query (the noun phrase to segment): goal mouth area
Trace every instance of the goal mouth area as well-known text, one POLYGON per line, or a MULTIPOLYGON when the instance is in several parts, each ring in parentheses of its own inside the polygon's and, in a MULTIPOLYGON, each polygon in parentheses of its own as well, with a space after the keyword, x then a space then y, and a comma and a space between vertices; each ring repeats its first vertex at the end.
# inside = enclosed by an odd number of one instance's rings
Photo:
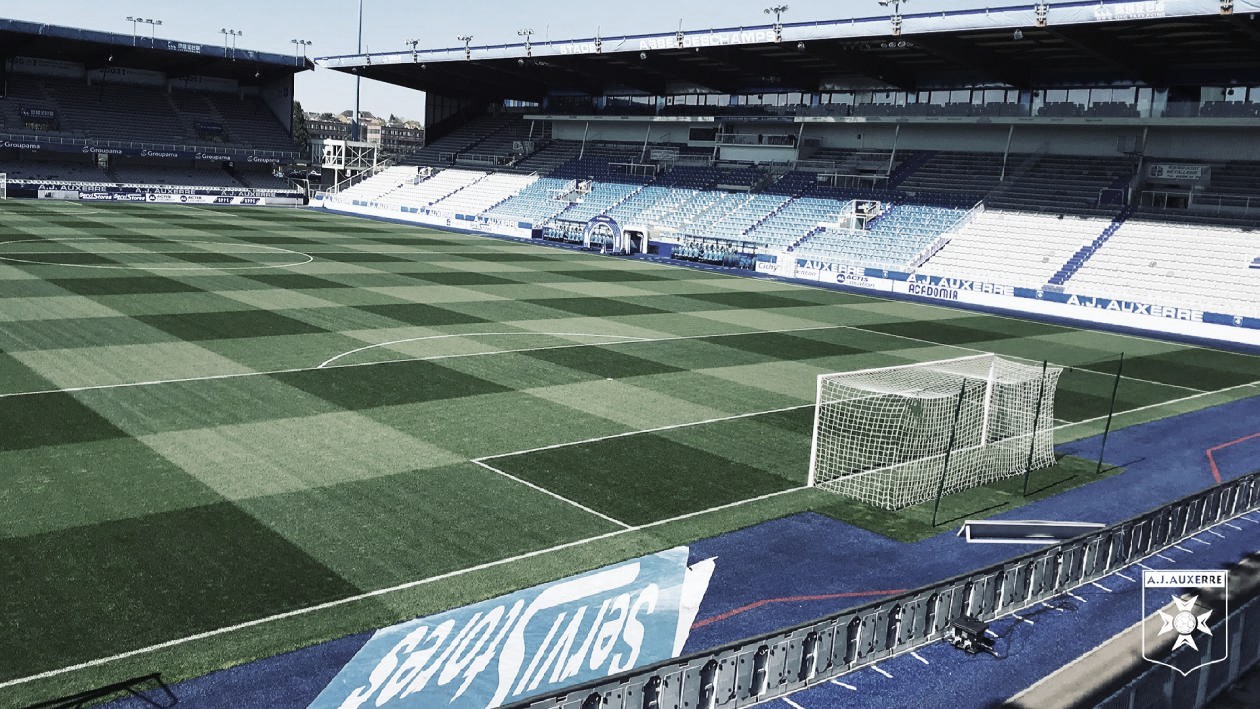
POLYGON ((1061 368, 1029 365, 987 353, 953 359, 819 376, 808 484, 885 509, 899 509, 1053 464, 1053 401, 1061 368))

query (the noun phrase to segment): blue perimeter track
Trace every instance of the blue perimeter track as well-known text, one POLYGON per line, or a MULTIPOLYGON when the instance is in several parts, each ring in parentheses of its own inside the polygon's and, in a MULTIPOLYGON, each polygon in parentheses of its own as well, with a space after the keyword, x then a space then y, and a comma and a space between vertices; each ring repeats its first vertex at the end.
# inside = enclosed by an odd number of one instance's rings
MULTIPOLYGON (((819 514, 802 513, 690 544, 692 562, 717 556, 716 571, 683 653, 690 653, 774 631, 1012 558, 1029 549, 1018 544, 968 544, 952 529, 919 542, 902 543, 819 514)), ((835 706, 913 706, 930 697, 932 703, 977 708, 1002 702, 1141 619, 1138 583, 1115 576, 1075 592, 1084 602, 1066 596, 1023 614, 1033 625, 1010 617, 994 624, 1004 661, 991 656, 971 656, 939 643, 844 677, 768 705, 817 709, 835 706)), ((1117 523, 1216 484, 1206 449, 1240 441, 1213 453, 1222 479, 1232 479, 1259 469, 1260 397, 1254 397, 1112 432, 1107 444, 1107 463, 1126 467, 1123 472, 998 515, 994 518, 1117 523)), ((172 685, 182 707, 305 707, 372 636, 362 633, 172 685)), ((1226 541, 1206 532, 1195 537, 1193 555, 1174 549, 1154 561, 1168 568, 1218 568, 1260 550, 1259 512, 1236 521, 1226 541)), ((1098 457, 1100 438, 1095 437, 1060 446, 1058 452, 1089 459, 1098 457)), ((131 697, 109 705, 128 708, 152 706, 131 697)))

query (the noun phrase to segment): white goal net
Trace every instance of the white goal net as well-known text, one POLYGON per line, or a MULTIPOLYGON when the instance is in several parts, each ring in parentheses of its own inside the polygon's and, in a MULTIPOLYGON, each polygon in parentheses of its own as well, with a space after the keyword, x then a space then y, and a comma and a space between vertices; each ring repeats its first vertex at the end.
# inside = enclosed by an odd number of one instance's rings
POLYGON ((1053 443, 1054 399, 1061 368, 1018 363, 988 353, 956 359, 819 376, 809 483, 815 486, 886 509, 897 509, 934 499, 943 488, 944 495, 1047 466, 1054 463, 1053 443))
POLYGON ((0 200, 7 199, 7 173, 0 172, 0 200))

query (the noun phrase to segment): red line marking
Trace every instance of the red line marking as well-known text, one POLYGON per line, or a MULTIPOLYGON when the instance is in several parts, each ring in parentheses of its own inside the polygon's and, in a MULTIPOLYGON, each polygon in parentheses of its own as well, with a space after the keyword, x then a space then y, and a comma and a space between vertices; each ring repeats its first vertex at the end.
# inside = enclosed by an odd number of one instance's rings
POLYGON ((1207 449, 1206 454, 1210 464, 1211 471, 1217 484, 1222 484, 1222 478, 1216 461, 1214 456, 1215 452, 1256 438, 1260 438, 1260 431, 1207 449))
POLYGON ((887 596, 904 593, 906 589, 893 589, 891 590, 878 590, 815 595, 798 596, 764 599, 755 602, 720 614, 709 618, 697 621, 692 626, 693 630, 710 624, 728 619, 735 616, 770 604, 828 600, 844 598, 878 596, 887 596))

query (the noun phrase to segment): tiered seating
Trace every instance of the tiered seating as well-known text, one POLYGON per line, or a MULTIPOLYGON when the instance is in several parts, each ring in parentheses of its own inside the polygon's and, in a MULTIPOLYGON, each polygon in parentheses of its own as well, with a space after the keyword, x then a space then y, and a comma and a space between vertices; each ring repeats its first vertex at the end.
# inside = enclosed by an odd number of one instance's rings
POLYGON ((624 200, 640 189, 641 185, 616 182, 596 182, 590 192, 582 197, 582 201, 573 205, 555 218, 559 220, 584 222, 605 213, 616 204, 624 200))
POLYGON ((794 244, 818 229, 819 223, 834 223, 840 213, 848 209, 848 203, 835 200, 810 197, 802 197, 786 203, 755 226, 746 235, 747 240, 765 244, 772 248, 784 248, 794 244))
POLYGON ((173 107, 160 90, 119 84, 106 84, 91 87, 75 81, 46 79, 44 85, 61 108, 61 124, 63 129, 98 138, 153 143, 182 144, 193 142, 192 136, 187 135, 173 107))
POLYGON ((517 194, 523 189, 537 180, 534 176, 520 175, 503 173, 490 175, 432 204, 431 209, 466 215, 477 215, 517 194))
POLYGON ((900 183, 897 189, 910 194, 973 204, 1000 184, 1002 167, 1001 155, 975 153, 939 152, 900 183))
POLYGON ((436 173, 428 179, 412 184, 405 184, 379 200, 384 203, 419 209, 426 208, 443 199, 487 177, 489 173, 459 169, 448 169, 436 173))
MULTIPOLYGON (((11 72, 7 78, 7 95, 4 100, 0 100, 0 123, 12 131, 25 132, 26 128, 21 109, 35 109, 51 111, 60 119, 61 111, 54 98, 44 91, 42 84, 36 79, 11 72)), ((61 130, 44 132, 58 134, 65 131, 61 130)))
POLYGON ((379 173, 342 191, 336 195, 334 199, 342 202, 359 201, 374 202, 395 191, 407 184, 414 182, 417 176, 417 169, 413 166, 396 166, 387 168, 379 173))
POLYGON ((521 192, 486 212, 486 216, 512 219, 537 225, 546 222, 570 206, 570 201, 557 199, 557 195, 563 195, 572 192, 574 185, 573 181, 554 178, 540 178, 524 188, 521 192))
POLYGON ((1124 223, 1066 284, 1067 292, 1137 302, 1206 310, 1260 318, 1260 269, 1249 269, 1250 262, 1260 251, 1260 240, 1255 233, 1241 229, 1136 221, 1131 220, 1124 223))
POLYGON ((1032 158, 1025 156, 1011 156, 1012 165, 1030 159, 1035 161, 1017 174, 1008 174, 1006 181, 986 198, 986 205, 1000 209, 1049 212, 1054 214, 1113 215, 1117 208, 1113 206, 1104 206, 1109 200, 1099 200, 1104 189, 1125 187, 1132 172, 1131 161, 1123 157, 1045 156, 1032 158))
POLYGON ((164 89, 105 82, 90 86, 80 81, 56 78, 14 75, 9 78, 11 100, 0 101, 7 125, 21 126, 20 111, 24 106, 56 110, 61 133, 80 137, 154 144, 218 146, 287 152, 296 152, 297 148, 285 128, 261 99, 209 92, 197 93, 179 91, 168 94, 164 89), (198 131, 198 122, 218 124, 223 130, 222 136, 207 136, 198 131))
POLYGON ((581 149, 581 144, 573 141, 556 141, 549 144, 530 156, 516 163, 515 169, 522 172, 531 172, 540 174, 549 175, 561 165, 577 157, 581 149))
MULTIPOLYGON (((757 194, 748 196, 734 210, 721 214, 710 210, 701 218, 694 221, 683 231, 687 235, 698 238, 732 241, 758 241, 746 235, 748 231, 765 218, 766 215, 784 206, 788 199, 779 195, 757 194)), ((767 242, 761 242, 767 246, 780 246, 767 242)))
POLYGON ((493 114, 478 117, 462 125, 457 129, 429 143, 423 148, 406 157, 406 164, 440 167, 452 164, 449 157, 465 151, 503 128, 510 119, 507 115, 493 114))
POLYGON ((942 234, 949 230, 966 212, 960 209, 914 205, 896 205, 863 230, 823 231, 809 237, 795 250, 803 257, 888 269, 906 269, 912 260, 942 234))
POLYGON ((220 119, 232 143, 243 145, 261 150, 292 151, 296 149, 292 139, 268 106, 260 99, 256 97, 239 98, 234 95, 215 93, 205 93, 205 97, 220 119))
POLYGON ((170 166, 130 166, 118 164, 114 166, 113 171, 118 181, 126 183, 177 186, 204 186, 240 188, 246 186, 222 169, 199 169, 170 166))
POLYGON ((951 234, 950 242, 919 269, 918 273, 1038 289, 1044 286, 1063 264, 1084 244, 1092 242, 1111 222, 1104 218, 1083 218, 1001 211, 987 211, 977 215, 967 224, 951 234))
POLYGON ((0 172, 6 173, 9 180, 60 180, 80 182, 117 182, 107 171, 94 165, 48 162, 29 160, 11 162, 0 160, 0 172))

